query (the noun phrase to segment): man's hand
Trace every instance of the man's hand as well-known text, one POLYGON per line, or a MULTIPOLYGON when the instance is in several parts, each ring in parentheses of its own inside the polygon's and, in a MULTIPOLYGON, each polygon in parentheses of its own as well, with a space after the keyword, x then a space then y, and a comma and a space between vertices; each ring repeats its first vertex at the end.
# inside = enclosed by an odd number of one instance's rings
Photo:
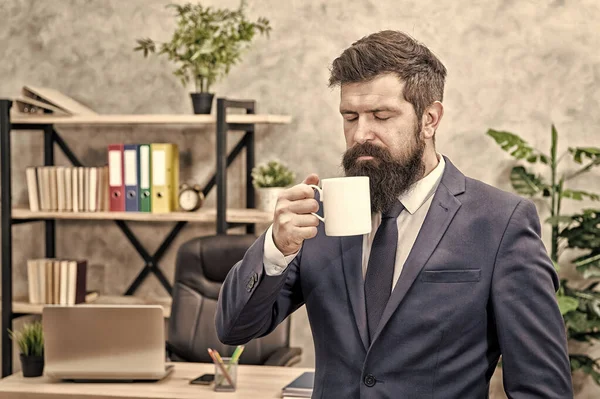
POLYGON ((312 238, 316 236, 319 219, 310 212, 317 212, 319 205, 314 196, 314 189, 308 186, 310 183, 315 185, 319 183, 319 177, 315 174, 310 174, 303 182, 284 191, 279 195, 276 206, 272 231, 273 233, 273 240, 277 248, 286 256, 297 252, 301 247, 304 240, 312 238))

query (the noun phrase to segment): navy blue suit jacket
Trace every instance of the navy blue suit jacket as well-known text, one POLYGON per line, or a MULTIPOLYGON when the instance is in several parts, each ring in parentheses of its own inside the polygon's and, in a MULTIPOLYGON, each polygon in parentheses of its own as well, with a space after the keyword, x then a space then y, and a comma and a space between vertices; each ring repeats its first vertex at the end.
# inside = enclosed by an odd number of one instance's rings
POLYGON ((573 398, 565 330, 555 297, 560 282, 540 237, 540 221, 535 207, 531 201, 466 177, 446 158, 445 171, 421 230, 392 293, 373 341, 368 345, 362 270, 362 236, 326 237, 322 224, 315 238, 305 241, 299 253, 281 276, 267 276, 263 266, 264 235, 259 237, 240 262, 230 271, 220 293, 216 317, 216 327, 219 338, 224 344, 237 345, 267 334, 300 306, 306 306, 315 345, 316 363, 314 398, 426 398, 455 399, 487 398, 490 379, 502 354, 505 391, 511 399, 541 398, 566 399, 573 398))

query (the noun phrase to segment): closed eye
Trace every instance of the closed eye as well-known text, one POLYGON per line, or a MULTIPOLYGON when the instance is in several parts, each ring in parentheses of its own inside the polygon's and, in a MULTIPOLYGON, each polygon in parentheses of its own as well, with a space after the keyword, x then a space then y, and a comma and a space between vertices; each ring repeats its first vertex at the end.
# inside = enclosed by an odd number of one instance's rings
POLYGON ((390 119, 389 115, 388 117, 380 117, 376 115, 374 116, 376 120, 383 121, 390 119))

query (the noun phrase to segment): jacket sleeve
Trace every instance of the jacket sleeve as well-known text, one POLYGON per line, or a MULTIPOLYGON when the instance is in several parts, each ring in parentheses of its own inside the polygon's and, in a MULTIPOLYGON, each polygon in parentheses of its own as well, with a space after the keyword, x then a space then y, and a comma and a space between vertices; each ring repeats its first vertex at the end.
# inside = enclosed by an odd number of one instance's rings
POLYGON ((281 274, 272 276, 266 274, 263 264, 264 254, 265 234, 264 232, 249 249, 242 260, 231 269, 222 285, 218 300, 215 318, 217 336, 222 343, 229 345, 239 345, 247 343, 252 339, 266 335, 272 331, 289 315, 304 304, 300 283, 300 271, 299 267, 302 249, 281 274))
POLYGON ((502 356, 504 388, 509 399, 564 399, 573 398, 570 366, 564 322, 559 310, 555 294, 559 286, 558 277, 540 236, 540 222, 535 206, 531 201, 523 199, 516 207, 509 221, 500 244, 496 258, 491 290, 491 298, 500 348, 502 356))

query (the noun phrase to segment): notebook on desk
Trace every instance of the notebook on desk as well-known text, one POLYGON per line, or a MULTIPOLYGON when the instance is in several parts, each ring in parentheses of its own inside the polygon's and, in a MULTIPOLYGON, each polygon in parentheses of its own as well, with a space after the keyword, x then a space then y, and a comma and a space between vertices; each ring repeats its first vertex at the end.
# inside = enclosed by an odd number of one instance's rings
POLYGON ((163 378, 172 371, 172 366, 166 367, 164 319, 162 307, 157 305, 78 305, 76 306, 47 306, 43 308, 42 318, 45 346, 45 374, 50 377, 63 380, 86 381, 155 381, 163 378))
POLYGON ((284 387, 282 391, 282 396, 285 398, 289 398, 293 397, 298 398, 310 398, 312 394, 314 382, 314 372, 305 372, 289 384, 284 387))

